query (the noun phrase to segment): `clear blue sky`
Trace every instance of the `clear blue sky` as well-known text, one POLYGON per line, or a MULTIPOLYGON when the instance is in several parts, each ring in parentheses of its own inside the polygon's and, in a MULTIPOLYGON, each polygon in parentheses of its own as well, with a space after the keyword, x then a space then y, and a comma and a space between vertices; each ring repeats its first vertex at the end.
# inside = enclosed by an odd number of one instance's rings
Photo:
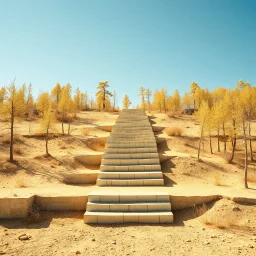
POLYGON ((212 89, 218 86, 233 87, 238 79, 242 79, 256 85, 256 1, 252 0, 132 0, 42 0, 0 0, 0 86, 7 85, 16 75, 16 85, 32 82, 35 96, 41 92, 50 89, 58 82, 64 85, 69 82, 74 88, 79 87, 94 97, 98 81, 108 80, 112 90, 117 90, 120 106, 124 95, 127 92, 133 104, 137 104, 139 100, 137 95, 140 86, 149 87, 153 90, 163 87, 171 94, 177 87, 181 94, 189 90, 189 86, 192 81, 196 81, 201 87, 207 86, 212 89))

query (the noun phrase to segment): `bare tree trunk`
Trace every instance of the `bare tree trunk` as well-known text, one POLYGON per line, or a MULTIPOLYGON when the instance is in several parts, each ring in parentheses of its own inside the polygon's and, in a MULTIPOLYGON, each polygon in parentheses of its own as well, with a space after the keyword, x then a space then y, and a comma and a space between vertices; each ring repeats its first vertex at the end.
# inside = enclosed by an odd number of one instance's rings
POLYGON ((246 132, 245 122, 243 119, 243 135, 244 139, 245 153, 245 159, 244 174, 244 184, 245 188, 248 188, 247 178, 247 174, 248 160, 248 155, 247 157, 248 153, 247 143, 246 132))
POLYGON ((210 150, 211 154, 213 154, 212 147, 212 141, 211 136, 211 132, 209 132, 209 136, 210 144, 210 150))
POLYGON ((234 134, 234 138, 232 142, 232 150, 231 161, 233 161, 234 157, 234 155, 236 147, 236 142, 237 138, 235 137, 237 137, 236 130, 236 122, 237 121, 233 120, 233 126, 234 134))
POLYGON ((29 123, 29 134, 31 131, 31 120, 29 123))
POLYGON ((252 146, 251 131, 251 125, 249 120, 249 128, 248 126, 249 132, 249 140, 250 154, 250 160, 253 161, 253 151, 252 146))
POLYGON ((71 126, 69 122, 68 129, 68 135, 70 135, 70 126, 71 126))
POLYGON ((218 136, 218 152, 220 152, 220 140, 219 129, 219 127, 217 132, 218 132, 217 138, 218 136))
POLYGON ((49 155, 48 148, 48 138, 49 130, 47 127, 46 138, 46 155, 49 155))
POLYGON ((222 127, 223 129, 224 145, 224 151, 226 151, 226 140, 225 127, 224 122, 222 127))
POLYGON ((200 155, 201 145, 203 134, 203 128, 202 126, 201 131, 199 143, 198 150, 198 158, 197 156, 198 160, 200 159, 200 155))
POLYGON ((13 142, 14 133, 13 128, 14 130, 14 104, 12 100, 12 104, 11 117, 11 129, 10 144, 10 162, 13 162, 14 161, 13 154, 13 146, 14 140, 13 142))

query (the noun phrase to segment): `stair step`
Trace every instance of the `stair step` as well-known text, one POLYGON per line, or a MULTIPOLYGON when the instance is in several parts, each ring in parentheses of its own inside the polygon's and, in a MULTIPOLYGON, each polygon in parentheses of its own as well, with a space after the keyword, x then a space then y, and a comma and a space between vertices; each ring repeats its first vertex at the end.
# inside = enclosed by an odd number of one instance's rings
POLYGON ((126 154, 135 153, 156 153, 158 152, 157 147, 153 147, 151 148, 105 148, 104 151, 105 154, 110 153, 128 153, 126 154))
POLYGON ((106 172, 110 171, 111 172, 122 172, 120 171, 128 172, 133 171, 131 172, 136 172, 153 171, 161 171, 161 166, 160 164, 150 165, 143 165, 145 164, 139 165, 122 165, 124 166, 118 165, 120 166, 112 165, 105 165, 101 164, 100 169, 102 172, 106 172))
POLYGON ((171 204, 168 202, 136 202, 116 203, 100 203, 102 202, 96 203, 92 202, 88 202, 87 205, 86 210, 90 212, 150 212, 171 211, 171 204))
POLYGON ((150 158, 146 159, 102 159, 101 164, 104 165, 149 165, 158 164, 160 163, 159 158, 150 158))
POLYGON ((128 144, 122 143, 117 144, 113 143, 108 143, 106 144, 106 148, 140 148, 151 147, 156 146, 156 142, 149 142, 145 143, 141 142, 142 143, 136 143, 132 142, 130 143, 126 143, 128 144))
POLYGON ((98 178, 97 181, 97 185, 100 186, 162 186, 164 185, 164 181, 161 177, 161 179, 102 179, 98 178))
POLYGON ((155 158, 159 158, 159 154, 157 153, 118 153, 116 154, 106 153, 103 155, 103 159, 138 159, 155 158))
POLYGON ((130 202, 128 203, 135 202, 144 202, 142 203, 149 202, 169 202, 169 196, 168 192, 139 192, 110 192, 102 194, 102 192, 98 191, 93 191, 95 192, 90 192, 88 195, 88 201, 91 202, 100 203, 98 202, 105 203, 119 203, 130 202))
POLYGON ((171 211, 169 212, 132 212, 127 213, 125 212, 86 212, 84 215, 84 222, 90 224, 101 224, 122 223, 152 223, 156 224, 161 223, 173 223, 173 215, 171 211))
POLYGON ((160 172, 101 172, 98 174, 98 178, 101 179, 159 179, 163 178, 163 176, 162 172, 158 171, 160 172))

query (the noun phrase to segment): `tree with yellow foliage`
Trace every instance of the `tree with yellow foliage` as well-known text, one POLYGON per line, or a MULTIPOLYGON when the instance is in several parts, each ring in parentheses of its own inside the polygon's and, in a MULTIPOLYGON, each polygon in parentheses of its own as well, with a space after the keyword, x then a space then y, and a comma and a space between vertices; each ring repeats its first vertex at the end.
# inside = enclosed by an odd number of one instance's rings
POLYGON ((172 107, 174 111, 178 111, 180 109, 181 105, 181 101, 179 93, 180 92, 176 89, 173 94, 172 97, 172 107))
POLYGON ((15 85, 14 81, 10 86, 5 89, 6 91, 4 92, 6 92, 3 96, 3 100, 0 104, 0 114, 8 118, 10 123, 10 162, 14 161, 13 153, 14 135, 14 127, 15 119, 19 117, 24 117, 25 111, 25 106, 24 89, 22 88, 18 89, 15 85))
POLYGON ((162 109, 162 98, 161 91, 157 90, 156 90, 154 94, 153 103, 153 105, 157 108, 160 113, 161 113, 162 109))
POLYGON ((139 94, 137 95, 141 97, 141 108, 144 108, 145 110, 145 88, 144 87, 140 87, 139 94))
POLYGON ((48 92, 44 92, 40 94, 37 101, 36 105, 38 110, 42 112, 40 113, 43 114, 46 110, 47 112, 50 106, 50 99, 49 94, 48 92))
POLYGON ((71 94, 71 86, 72 85, 68 84, 62 89, 62 91, 58 106, 58 112, 59 110, 62 126, 62 134, 64 134, 64 121, 67 117, 67 115, 71 113, 74 108, 74 105, 72 101, 71 94))
POLYGON ((200 136, 198 148, 198 161, 200 158, 201 144, 202 142, 205 130, 206 127, 209 120, 210 115, 210 110, 207 102, 204 101, 200 106, 197 113, 196 114, 197 117, 200 121, 200 136))
POLYGON ((56 102, 57 106, 60 100, 62 89, 60 84, 58 83, 57 83, 51 92, 51 97, 53 102, 56 102))
POLYGON ((108 81, 103 81, 105 82, 99 82, 97 88, 98 90, 96 94, 96 98, 97 104, 101 110, 101 105, 103 109, 104 111, 109 104, 110 106, 110 97, 112 97, 113 96, 111 92, 107 89, 109 86, 108 81))
POLYGON ((1 87, 0 90, 0 103, 3 103, 6 93, 6 88, 5 87, 1 87))
POLYGON ((149 112, 151 111, 150 100, 151 95, 152 97, 152 93, 150 89, 151 88, 147 88, 145 91, 145 96, 147 100, 147 104, 149 112))
POLYGON ((40 124, 41 130, 45 135, 45 142, 46 155, 49 155, 48 144, 49 138, 49 134, 51 131, 55 131, 55 126, 56 122, 55 113, 51 111, 50 107, 48 110, 44 111, 43 117, 40 121, 40 124))
POLYGON ((124 109, 128 109, 131 104, 132 104, 127 94, 124 96, 123 103, 123 105, 124 109))

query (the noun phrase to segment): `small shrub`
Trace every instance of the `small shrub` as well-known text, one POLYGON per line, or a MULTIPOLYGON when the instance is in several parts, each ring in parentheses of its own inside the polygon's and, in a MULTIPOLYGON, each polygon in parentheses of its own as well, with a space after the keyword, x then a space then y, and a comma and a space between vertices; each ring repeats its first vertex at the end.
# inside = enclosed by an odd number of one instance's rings
MULTIPOLYGON (((18 134, 15 134, 13 137, 14 144, 15 143, 20 143, 24 142, 24 141, 23 137, 18 134)), ((3 144, 10 144, 11 137, 9 136, 11 135, 5 134, 4 134, 1 140, 3 144)))
POLYGON ((87 140, 87 142, 86 143, 89 148, 95 151, 102 152, 103 152, 105 147, 106 141, 107 140, 102 138, 98 138, 96 139, 91 139, 87 140))
POLYGON ((23 150, 22 149, 19 145, 15 145, 13 151, 14 149, 14 153, 20 155, 24 154, 23 153, 23 150))
POLYGON ((33 204, 29 207, 28 212, 27 221, 31 223, 36 223, 42 220, 42 217, 39 206, 35 204, 33 204))
POLYGON ((170 127, 165 129, 165 133, 169 136, 181 136, 183 133, 183 129, 179 127, 170 127))

